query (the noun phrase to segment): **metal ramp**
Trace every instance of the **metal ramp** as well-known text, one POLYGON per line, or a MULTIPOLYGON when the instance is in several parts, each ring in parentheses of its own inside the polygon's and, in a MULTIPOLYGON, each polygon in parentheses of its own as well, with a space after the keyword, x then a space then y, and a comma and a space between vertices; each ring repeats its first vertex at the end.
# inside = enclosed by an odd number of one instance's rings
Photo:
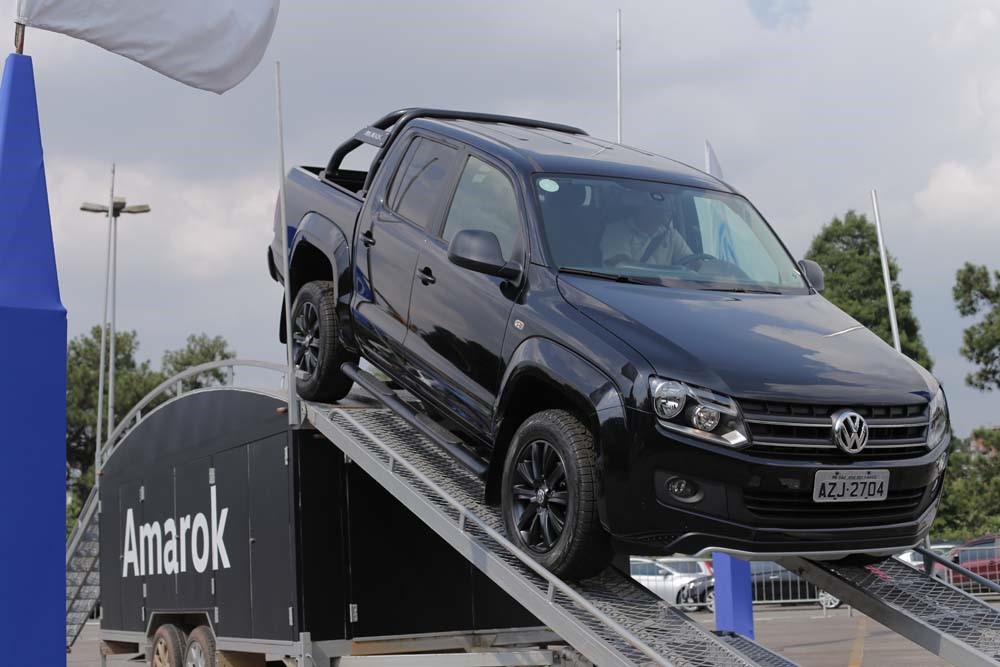
POLYGON ((862 566, 849 566, 791 558, 779 560, 780 564, 851 605, 870 617, 943 658, 963 667, 1000 666, 1000 610, 939 579, 929 576, 895 558, 890 557, 874 565, 862 566))
POLYGON ((98 506, 96 487, 90 494, 74 528, 67 546, 66 559, 66 646, 68 651, 79 635, 98 601, 100 592, 99 569, 99 535, 97 506, 98 506))
POLYGON ((702 627, 614 568, 579 583, 565 582, 545 570, 505 539, 500 512, 482 502, 482 482, 389 409, 365 407, 339 407, 305 403, 306 419, 350 458, 448 542, 586 658, 599 665, 739 666, 769 665, 787 667, 794 664, 744 638, 720 637, 702 627))

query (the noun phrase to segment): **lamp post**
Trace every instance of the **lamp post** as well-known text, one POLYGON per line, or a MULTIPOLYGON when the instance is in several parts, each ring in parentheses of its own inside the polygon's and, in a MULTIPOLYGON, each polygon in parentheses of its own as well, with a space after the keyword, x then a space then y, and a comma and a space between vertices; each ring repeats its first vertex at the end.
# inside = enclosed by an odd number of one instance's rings
POLYGON ((116 351, 116 284, 117 262, 117 222, 121 214, 138 214, 151 212, 147 204, 127 205, 126 198, 114 196, 115 168, 112 164, 111 190, 109 197, 109 205, 104 205, 85 202, 80 207, 82 211, 105 214, 108 218, 108 235, 106 257, 106 272, 100 358, 97 433, 97 445, 95 453, 95 475, 100 472, 100 463, 99 454, 101 447, 105 357, 105 344, 108 327, 108 302, 110 293, 111 311, 110 323, 109 380, 107 421, 108 425, 108 437, 114 428, 114 406, 116 351))

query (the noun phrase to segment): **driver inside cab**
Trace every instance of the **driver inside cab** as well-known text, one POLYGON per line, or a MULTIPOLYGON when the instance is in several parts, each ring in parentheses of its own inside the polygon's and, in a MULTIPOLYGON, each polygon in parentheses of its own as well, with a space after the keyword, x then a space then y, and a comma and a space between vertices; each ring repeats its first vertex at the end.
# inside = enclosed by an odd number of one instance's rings
POLYGON ((602 259, 605 266, 614 266, 620 264, 645 264, 659 266, 671 266, 693 253, 686 241, 675 228, 666 207, 646 204, 634 207, 631 215, 608 225, 603 233, 600 244, 602 259))

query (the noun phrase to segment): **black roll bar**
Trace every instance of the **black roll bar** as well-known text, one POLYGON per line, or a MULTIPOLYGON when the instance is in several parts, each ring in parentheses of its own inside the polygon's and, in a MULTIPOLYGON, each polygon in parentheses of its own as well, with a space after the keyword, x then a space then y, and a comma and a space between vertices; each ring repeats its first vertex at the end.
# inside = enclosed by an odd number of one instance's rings
MULTIPOLYGON (((584 130, 572 126, 518 117, 493 114, 426 108, 405 108, 391 112, 373 123, 372 127, 384 130, 392 128, 388 137, 371 164, 362 191, 368 191, 377 170, 394 140, 408 123, 419 118, 429 118, 449 120, 466 120, 479 122, 498 123, 526 127, 546 129, 573 134, 586 135, 584 130)), ((360 146, 363 142, 353 137, 344 142, 334 151, 321 177, 328 180, 335 178, 346 155, 360 146)))

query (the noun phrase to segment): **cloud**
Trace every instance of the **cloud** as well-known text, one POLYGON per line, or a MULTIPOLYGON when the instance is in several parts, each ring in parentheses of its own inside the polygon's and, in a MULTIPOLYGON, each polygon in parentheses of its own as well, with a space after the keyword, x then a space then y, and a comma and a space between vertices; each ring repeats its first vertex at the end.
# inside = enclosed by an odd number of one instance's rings
POLYGON ((806 22, 810 13, 810 0, 747 0, 747 4, 754 18, 765 28, 775 28, 783 26, 802 27, 806 22))
POLYGON ((941 164, 932 171, 926 187, 915 195, 915 200, 923 221, 934 225, 938 225, 954 229, 958 226, 969 226, 995 230, 1000 223, 1000 154, 983 163, 972 165, 951 161, 941 164))

